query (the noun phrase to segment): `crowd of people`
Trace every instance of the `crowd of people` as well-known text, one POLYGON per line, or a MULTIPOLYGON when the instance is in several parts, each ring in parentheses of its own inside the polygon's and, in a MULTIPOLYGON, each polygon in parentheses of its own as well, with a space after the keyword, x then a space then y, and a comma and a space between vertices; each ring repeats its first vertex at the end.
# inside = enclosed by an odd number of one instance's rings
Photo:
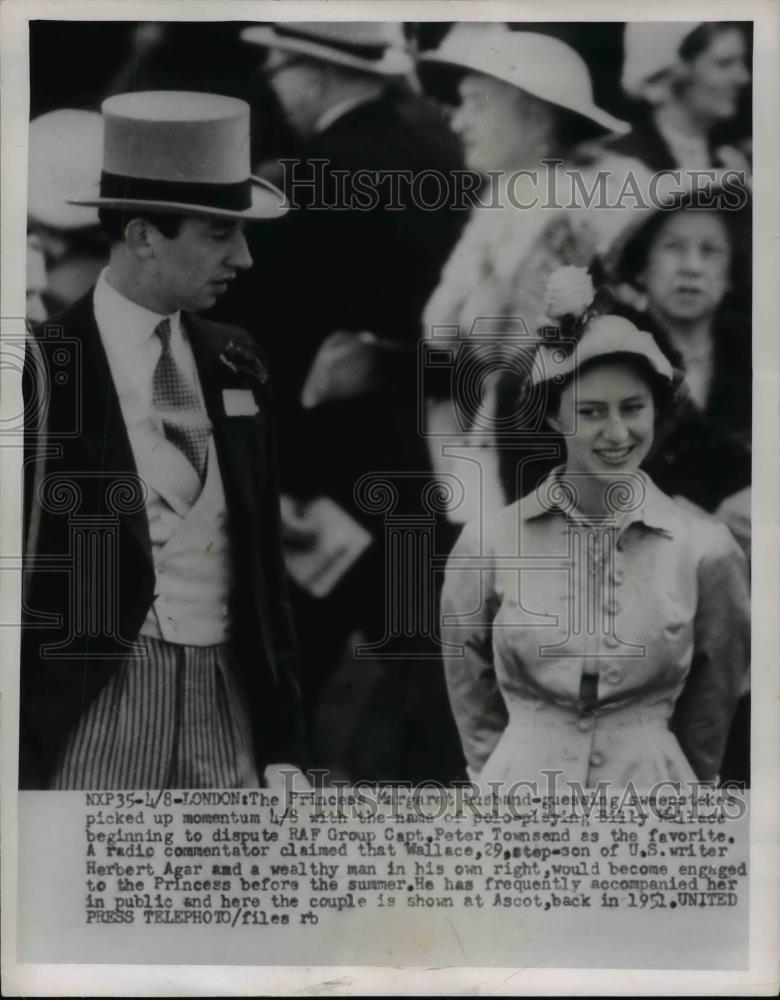
MULTIPOLYGON (((207 316, 250 332, 268 365, 278 446, 281 522, 310 765, 351 781, 531 780, 550 766, 583 781, 749 780, 749 600, 752 365, 751 361, 749 35, 740 23, 629 23, 603 48, 577 45, 577 27, 459 23, 445 28, 371 22, 290 22, 237 27, 219 37, 220 53, 242 67, 242 96, 236 93, 237 72, 197 84, 166 79, 166 26, 146 26, 130 38, 140 89, 190 89, 247 97, 252 107, 253 173, 285 194, 289 212, 245 229, 252 267, 242 266, 207 316), (594 600, 601 631, 573 624, 572 605, 585 601, 590 576, 606 580, 594 600), (605 526, 606 494, 622 478, 643 494, 605 526), (571 550, 589 554, 565 570, 571 550), (520 568, 529 555, 549 568, 520 568)), ((111 249, 104 211, 78 193, 100 180, 103 140, 100 100, 131 87, 117 69, 87 107, 48 107, 31 122, 28 251, 28 319, 54 318, 98 281, 111 249)))

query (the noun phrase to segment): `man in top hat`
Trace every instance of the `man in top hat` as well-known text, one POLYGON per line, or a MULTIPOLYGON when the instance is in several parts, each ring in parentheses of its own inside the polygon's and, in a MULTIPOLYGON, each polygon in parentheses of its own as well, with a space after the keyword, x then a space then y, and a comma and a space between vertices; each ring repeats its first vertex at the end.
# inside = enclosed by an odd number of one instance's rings
POLYGON ((247 221, 280 217, 285 209, 282 193, 249 175, 249 107, 244 102, 211 94, 141 92, 114 96, 102 104, 105 132, 101 190, 73 201, 97 207, 111 242, 110 260, 93 288, 53 323, 39 329, 26 371, 27 426, 41 425, 36 410, 46 406, 47 439, 26 454, 28 551, 22 649, 20 786, 42 789, 249 787, 278 780, 280 767, 300 759, 298 696, 279 536, 278 503, 266 367, 245 331, 198 318, 252 262, 242 229, 247 221))
MULTIPOLYGON (((262 69, 299 141, 290 162, 274 174, 291 202, 291 211, 274 234, 257 232, 276 246, 274 278, 250 272, 237 283, 223 307, 262 337, 283 418, 284 440, 281 475, 286 537, 294 555, 327 549, 329 526, 318 526, 308 502, 325 496, 357 524, 355 538, 367 530, 372 541, 325 594, 313 594, 305 584, 293 590, 305 698, 312 710, 349 634, 358 629, 374 638, 385 630, 384 525, 381 516, 366 514, 354 500, 354 487, 364 473, 425 472, 429 460, 417 432, 415 355, 422 308, 457 237, 463 215, 444 203, 430 211, 413 201, 408 184, 394 187, 393 176, 419 177, 434 170, 445 176, 461 165, 460 151, 440 109, 415 92, 410 79, 414 69, 399 23, 297 22, 254 26, 241 31, 242 40, 262 50, 262 69), (366 201, 356 186, 358 176, 376 178, 366 201), (410 355, 403 380, 395 377, 399 351, 410 355)), ((420 490, 419 479, 394 479, 401 490, 420 490)), ((437 187, 428 185, 422 197, 435 200, 437 187)))

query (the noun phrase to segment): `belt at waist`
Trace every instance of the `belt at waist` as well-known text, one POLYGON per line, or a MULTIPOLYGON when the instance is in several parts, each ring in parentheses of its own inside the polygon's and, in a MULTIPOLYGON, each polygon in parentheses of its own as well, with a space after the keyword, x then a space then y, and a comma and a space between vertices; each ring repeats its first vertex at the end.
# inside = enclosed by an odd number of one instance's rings
POLYGON ((599 707, 586 711, 576 704, 568 706, 539 699, 535 700, 519 698, 515 700, 507 700, 508 726, 521 726, 529 728, 543 728, 562 724, 574 726, 584 731, 596 728, 600 730, 620 729, 629 726, 649 725, 658 728, 667 728, 673 705, 668 700, 652 704, 618 704, 599 707))

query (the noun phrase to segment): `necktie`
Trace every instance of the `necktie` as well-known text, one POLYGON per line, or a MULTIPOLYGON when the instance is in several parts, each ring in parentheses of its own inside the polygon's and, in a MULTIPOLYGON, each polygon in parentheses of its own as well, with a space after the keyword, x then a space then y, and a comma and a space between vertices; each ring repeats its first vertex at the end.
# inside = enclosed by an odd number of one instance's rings
POLYGON ((161 341, 162 352, 153 375, 153 405, 162 417, 165 435, 189 460, 203 481, 205 477, 209 442, 211 435, 211 425, 202 407, 194 387, 185 377, 176 364, 171 351, 171 332, 170 321, 166 318, 160 322, 154 331, 161 341))

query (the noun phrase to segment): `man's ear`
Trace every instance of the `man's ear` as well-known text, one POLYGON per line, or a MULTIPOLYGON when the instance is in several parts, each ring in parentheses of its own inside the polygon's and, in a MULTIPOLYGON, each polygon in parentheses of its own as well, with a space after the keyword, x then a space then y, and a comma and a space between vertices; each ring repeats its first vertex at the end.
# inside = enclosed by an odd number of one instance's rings
POLYGON ((140 260, 147 260, 155 256, 155 238, 156 231, 146 219, 140 218, 133 218, 127 224, 124 231, 124 241, 131 253, 140 260))

